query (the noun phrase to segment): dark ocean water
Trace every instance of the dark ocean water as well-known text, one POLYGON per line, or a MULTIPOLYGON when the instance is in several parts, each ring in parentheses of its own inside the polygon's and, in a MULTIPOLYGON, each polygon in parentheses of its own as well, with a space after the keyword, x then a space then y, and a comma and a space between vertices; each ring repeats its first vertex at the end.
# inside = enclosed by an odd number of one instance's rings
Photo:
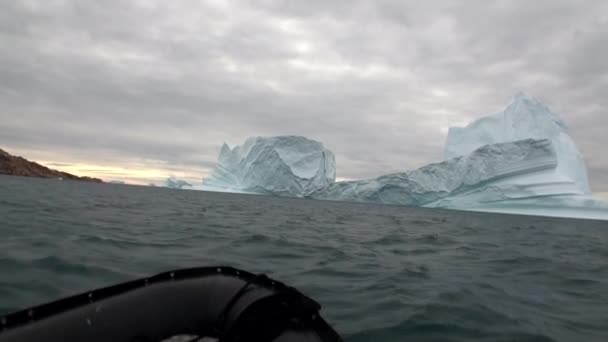
POLYGON ((0 176, 0 314, 90 289, 170 269, 207 265, 229 265, 255 272, 264 272, 299 289, 323 304, 322 315, 349 341, 608 341, 608 222, 503 215, 279 198, 251 195, 225 194, 106 184, 99 184, 0 176))

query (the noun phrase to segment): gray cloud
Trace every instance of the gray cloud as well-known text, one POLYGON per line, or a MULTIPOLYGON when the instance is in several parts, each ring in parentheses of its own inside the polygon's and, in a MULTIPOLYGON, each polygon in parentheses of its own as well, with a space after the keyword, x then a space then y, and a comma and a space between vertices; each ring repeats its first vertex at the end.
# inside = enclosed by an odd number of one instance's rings
POLYGON ((603 1, 501 1, 489 3, 485 1, 405 3, 401 1, 148 1, 39 1, 4 1, 0 7, 0 145, 24 151, 47 150, 82 161, 102 161, 106 163, 151 159, 165 162, 169 171, 181 167, 206 173, 214 163, 222 141, 235 144, 252 135, 298 134, 321 140, 337 154, 338 176, 349 178, 369 177, 392 171, 413 168, 441 159, 447 125, 460 124, 504 107, 519 88, 542 99, 566 121, 589 166, 593 189, 608 192, 608 159, 605 155, 608 100, 604 93, 608 86, 608 5, 603 1))

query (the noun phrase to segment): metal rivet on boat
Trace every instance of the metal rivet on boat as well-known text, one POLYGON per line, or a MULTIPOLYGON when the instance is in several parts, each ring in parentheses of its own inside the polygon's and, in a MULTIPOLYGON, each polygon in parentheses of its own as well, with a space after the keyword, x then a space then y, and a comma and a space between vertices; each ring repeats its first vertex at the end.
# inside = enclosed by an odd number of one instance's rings
POLYGON ((275 282, 273 281, 271 281, 271 285, 274 286, 275 286, 275 282))
POLYGON ((171 272, 170 275, 171 279, 174 279, 175 275, 174 272, 171 272))
POLYGON ((217 272, 220 273, 222 272, 222 269, 221 268, 217 268, 217 272))
POLYGON ((148 279, 145 279, 144 281, 144 285, 147 286, 148 284, 148 279))
POLYGON ((236 275, 239 276, 240 274, 240 272, 238 271, 236 271, 236 275))
POLYGON ((92 324, 91 320, 89 319, 91 318, 87 318, 86 321, 87 325, 91 326, 92 324))
POLYGON ((88 293, 88 298, 91 299, 92 299, 93 295, 93 293, 88 293))

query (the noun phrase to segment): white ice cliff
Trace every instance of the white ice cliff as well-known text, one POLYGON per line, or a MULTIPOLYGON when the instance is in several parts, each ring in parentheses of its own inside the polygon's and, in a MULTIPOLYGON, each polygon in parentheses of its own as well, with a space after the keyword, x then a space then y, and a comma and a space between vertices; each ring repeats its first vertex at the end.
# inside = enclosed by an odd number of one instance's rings
POLYGON ((249 138, 244 145, 231 149, 224 143, 216 167, 211 177, 205 179, 203 189, 239 192, 248 192, 344 201, 370 202, 416 206, 568 217, 608 219, 608 203, 592 198, 584 161, 561 120, 537 99, 518 93, 504 111, 480 119, 464 127, 450 127, 445 148, 446 160, 411 171, 384 175, 374 179, 335 183, 335 165, 333 153, 323 147, 321 143, 300 137, 249 138))
MULTIPOLYGON (((465 127, 450 127, 445 148, 445 155, 446 159, 468 154, 484 145, 528 139, 549 139, 555 149, 558 163, 554 171, 543 175, 542 184, 553 182, 560 183, 560 191, 564 191, 566 183, 571 184, 566 192, 570 194, 591 194, 584 160, 568 133, 565 125, 562 120, 541 102, 520 92, 516 94, 512 103, 503 111, 477 120, 465 127)), ((538 179, 534 178, 529 181, 522 178, 520 184, 537 184, 538 179)))
POLYGON ((210 177, 203 179, 203 189, 222 191, 237 191, 281 195, 301 197, 306 194, 326 187, 335 182, 335 159, 333 153, 324 147, 322 143, 299 136, 280 136, 276 137, 257 137, 247 139, 242 146, 236 146, 231 149, 226 143, 222 146, 217 164, 210 177))

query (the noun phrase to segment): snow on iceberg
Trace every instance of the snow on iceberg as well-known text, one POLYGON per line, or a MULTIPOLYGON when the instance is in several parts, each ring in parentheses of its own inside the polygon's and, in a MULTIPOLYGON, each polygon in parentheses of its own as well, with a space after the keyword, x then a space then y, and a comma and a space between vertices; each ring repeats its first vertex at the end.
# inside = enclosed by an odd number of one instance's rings
POLYGON ((204 179, 202 189, 207 190, 258 193, 300 197, 306 194, 323 188, 335 182, 335 161, 334 154, 319 142, 299 136, 280 136, 276 137, 256 137, 247 139, 242 146, 236 146, 231 149, 226 143, 222 146, 217 164, 210 177, 204 179))

